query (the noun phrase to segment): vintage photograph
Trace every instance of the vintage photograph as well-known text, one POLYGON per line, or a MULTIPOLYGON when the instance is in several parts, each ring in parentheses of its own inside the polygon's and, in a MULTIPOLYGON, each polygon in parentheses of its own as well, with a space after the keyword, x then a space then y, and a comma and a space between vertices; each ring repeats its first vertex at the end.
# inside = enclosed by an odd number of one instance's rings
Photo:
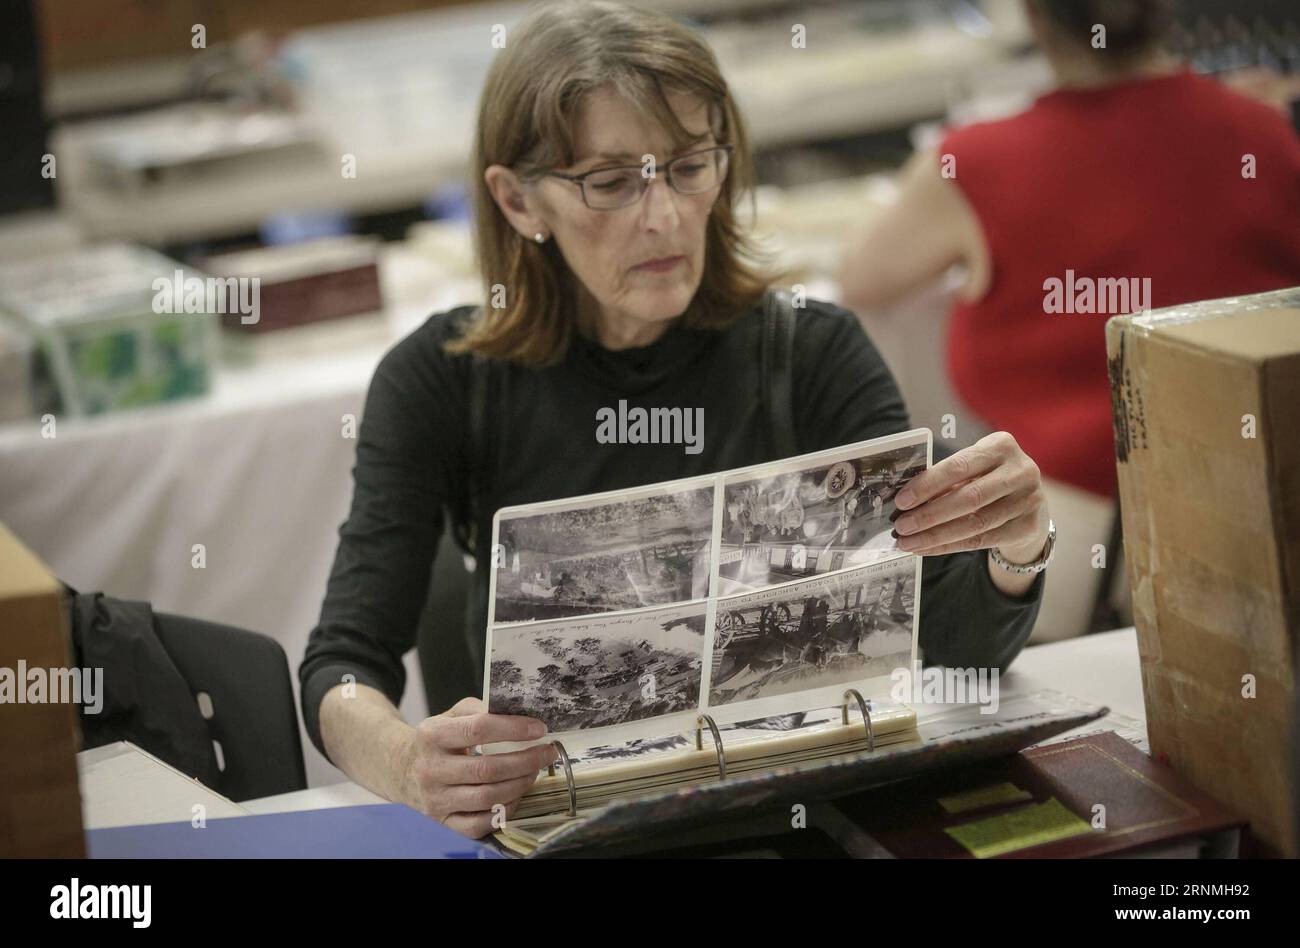
POLYGON ((916 598, 916 559, 903 556, 891 561, 718 602, 716 615, 709 703, 719 705, 774 696, 888 675, 896 667, 910 667, 916 598))
POLYGON ((725 486, 718 593, 725 595, 765 588, 796 579, 872 562, 892 554, 896 548, 890 517, 895 509, 894 498, 903 485, 926 468, 926 446, 924 442, 865 456, 781 473, 727 482, 725 486))
POLYGON ((552 619, 684 602, 708 596, 714 488, 704 486, 500 520, 498 540, 502 555, 496 570, 494 623, 552 619))
POLYGON ((836 707, 805 710, 736 722, 719 728, 724 732, 735 732, 745 735, 754 732, 794 732, 807 728, 823 725, 831 721, 837 721, 840 716, 840 709, 836 707))
POLYGON ((635 760, 656 754, 693 749, 694 744, 684 731, 657 737, 635 739, 622 743, 595 746, 570 753, 570 762, 573 767, 619 761, 635 760))
POLYGON ((493 628, 488 709, 493 713, 526 715, 543 719, 552 733, 615 725, 698 708, 701 690, 706 604, 701 602, 684 606, 597 617, 493 628))

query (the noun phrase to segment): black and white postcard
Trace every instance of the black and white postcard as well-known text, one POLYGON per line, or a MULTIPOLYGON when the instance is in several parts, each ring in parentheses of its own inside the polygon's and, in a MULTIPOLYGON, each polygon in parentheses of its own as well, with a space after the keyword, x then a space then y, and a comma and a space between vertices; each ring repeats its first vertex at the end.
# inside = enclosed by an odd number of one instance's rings
MULTIPOLYGON (((772 698, 797 692, 813 692, 836 699, 848 684, 887 677, 897 668, 911 668, 916 614, 916 588, 919 558, 900 556, 883 562, 718 601, 710 662, 709 705, 715 707, 772 698)), ((754 704, 756 713, 773 713, 772 704, 754 704)))
POLYGON ((895 509, 894 498, 903 485, 927 467, 927 441, 915 438, 890 450, 799 467, 795 461, 756 476, 747 473, 728 477, 724 489, 719 595, 725 595, 764 588, 792 580, 877 561, 898 553, 890 518, 895 509))
POLYGON ((495 570, 494 623, 550 619, 664 605, 703 598, 708 595, 714 501, 713 485, 698 486, 683 488, 664 484, 658 493, 629 492, 629 496, 573 503, 566 506, 548 505, 541 512, 500 518, 497 539, 499 552, 495 570))
POLYGON ((605 727, 694 710, 699 706, 707 603, 699 602, 683 606, 497 627, 493 633, 488 704, 493 713, 525 715, 542 719, 553 733, 605 727))

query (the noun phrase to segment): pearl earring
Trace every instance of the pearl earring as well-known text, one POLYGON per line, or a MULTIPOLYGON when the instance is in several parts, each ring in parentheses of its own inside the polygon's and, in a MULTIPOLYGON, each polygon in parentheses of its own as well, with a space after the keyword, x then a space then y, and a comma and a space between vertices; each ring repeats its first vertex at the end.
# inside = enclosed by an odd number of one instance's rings
POLYGON ((534 240, 539 244, 544 243, 545 239, 544 235, 540 232, 534 234, 534 240))

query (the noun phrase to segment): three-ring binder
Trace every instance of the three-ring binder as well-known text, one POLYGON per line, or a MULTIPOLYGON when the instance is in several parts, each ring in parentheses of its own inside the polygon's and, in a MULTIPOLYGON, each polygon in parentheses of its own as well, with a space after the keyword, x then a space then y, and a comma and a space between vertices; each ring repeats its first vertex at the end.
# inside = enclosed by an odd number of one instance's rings
POLYGON ((863 716, 867 735, 867 751, 872 752, 875 748, 874 730, 868 704, 858 690, 852 688, 845 691, 841 708, 842 714, 842 724, 847 726, 849 722, 849 702, 851 698, 855 700, 863 716))
MULTIPOLYGON (((556 749, 564 770, 569 798, 568 816, 577 817, 577 793, 570 760, 562 743, 558 741, 550 741, 551 745, 556 749)), ((555 776, 555 762, 548 764, 547 771, 549 776, 555 776)))
MULTIPOLYGON (((706 726, 713 737, 720 781, 726 779, 725 749, 718 726, 710 714, 700 714, 697 719, 695 731, 696 750, 703 750, 703 731, 706 726)), ((843 726, 849 725, 849 701, 854 701, 862 715, 866 731, 868 753, 875 750, 874 729, 868 703, 857 689, 849 689, 844 692, 841 713, 843 726)), ((555 748, 564 771, 569 800, 568 816, 577 817, 577 794, 570 759, 562 743, 558 741, 551 741, 551 745, 555 748)), ((547 768, 547 774, 554 777, 556 770, 553 761, 547 768)))
POLYGON ((726 766, 723 742, 718 728, 713 718, 707 714, 701 714, 697 719, 695 734, 696 750, 702 750, 702 726, 708 726, 714 741, 718 765, 719 779, 723 781, 726 777, 726 766))

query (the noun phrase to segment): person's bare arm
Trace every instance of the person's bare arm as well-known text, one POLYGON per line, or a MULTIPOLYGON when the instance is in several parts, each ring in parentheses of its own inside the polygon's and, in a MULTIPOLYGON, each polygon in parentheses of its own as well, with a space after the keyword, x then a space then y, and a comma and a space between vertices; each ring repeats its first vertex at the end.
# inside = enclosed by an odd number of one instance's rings
POLYGON ((526 717, 487 713, 480 699, 466 698, 445 713, 428 717, 415 727, 405 723, 391 701, 379 690, 357 683, 350 698, 342 684, 327 691, 320 708, 321 737, 331 760, 353 780, 392 802, 403 803, 472 838, 488 834, 513 812, 521 796, 534 783, 539 771, 555 759, 554 749, 547 744, 507 753, 478 755, 471 752, 478 744, 533 741, 547 733, 542 722, 526 717))
POLYGON ((966 298, 977 298, 985 292, 989 277, 988 254, 978 219, 953 180, 945 177, 936 151, 917 152, 899 173, 900 192, 896 200, 846 241, 839 274, 843 305, 855 311, 885 308, 928 285, 955 264, 964 264, 968 276, 959 294, 966 298))
POLYGON ((320 705, 320 724, 321 736, 330 760, 352 780, 393 802, 406 802, 401 782, 403 759, 408 752, 414 728, 402 719, 397 709, 383 693, 366 685, 356 684, 350 686, 338 685, 326 693, 320 705), (353 695, 348 698, 346 688, 354 689, 353 695))

